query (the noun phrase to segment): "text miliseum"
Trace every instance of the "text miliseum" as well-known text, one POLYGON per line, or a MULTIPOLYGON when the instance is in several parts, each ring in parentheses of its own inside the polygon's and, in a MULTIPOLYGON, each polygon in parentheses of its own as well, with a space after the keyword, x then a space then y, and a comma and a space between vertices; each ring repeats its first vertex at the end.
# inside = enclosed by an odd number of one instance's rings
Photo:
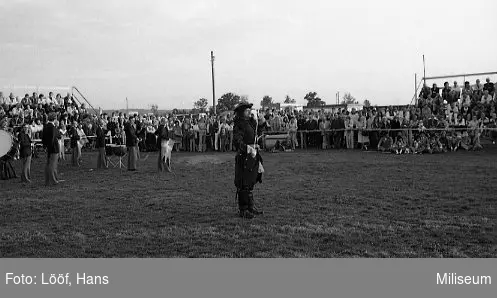
POLYGON ((442 275, 441 273, 437 273, 437 284, 440 285, 491 285, 492 283, 491 276, 469 276, 457 275, 457 273, 446 273, 442 275))

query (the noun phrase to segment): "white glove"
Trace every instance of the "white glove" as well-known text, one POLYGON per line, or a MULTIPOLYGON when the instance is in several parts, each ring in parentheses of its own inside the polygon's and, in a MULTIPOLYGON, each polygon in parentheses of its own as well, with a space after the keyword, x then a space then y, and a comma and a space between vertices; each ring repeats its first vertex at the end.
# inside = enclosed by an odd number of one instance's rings
POLYGON ((252 155, 252 156, 254 159, 257 153, 257 150, 251 146, 249 145, 247 145, 247 153, 251 155, 252 155))

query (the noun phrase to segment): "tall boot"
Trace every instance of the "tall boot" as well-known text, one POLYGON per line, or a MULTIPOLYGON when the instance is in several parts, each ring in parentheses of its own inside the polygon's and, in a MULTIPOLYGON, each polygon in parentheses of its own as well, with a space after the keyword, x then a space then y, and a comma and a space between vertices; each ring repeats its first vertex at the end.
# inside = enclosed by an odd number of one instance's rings
POLYGON ((261 211, 256 208, 255 207, 253 195, 252 191, 249 191, 248 194, 248 211, 253 214, 255 215, 259 215, 263 214, 263 211, 261 211))
POLYGON ((246 218, 250 219, 254 217, 254 215, 253 214, 249 212, 249 195, 248 191, 244 190, 239 190, 238 193, 239 214, 241 218, 246 218))

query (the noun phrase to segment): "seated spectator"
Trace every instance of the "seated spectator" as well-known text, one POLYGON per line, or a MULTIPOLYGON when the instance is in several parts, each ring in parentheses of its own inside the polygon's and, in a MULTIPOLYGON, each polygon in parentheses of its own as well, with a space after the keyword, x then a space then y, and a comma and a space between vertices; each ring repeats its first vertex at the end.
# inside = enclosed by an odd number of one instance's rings
POLYGON ((450 93, 451 93, 451 89, 449 83, 447 82, 445 82, 442 91, 442 99, 443 101, 447 101, 450 105, 452 103, 452 99, 450 93))
POLYGON ((417 154, 430 153, 430 145, 429 140, 425 133, 423 132, 421 132, 415 140, 414 143, 414 154, 417 154))
MULTIPOLYGON (((489 123, 487 126, 489 128, 497 129, 497 115, 494 111, 490 116, 489 123)), ((492 140, 492 144, 496 144, 497 140, 497 130, 494 130, 490 132, 491 140, 492 140)))
POLYGON ((383 131, 381 139, 379 141, 377 148, 378 151, 385 152, 391 152, 393 141, 389 134, 383 131))
POLYGON ((471 107, 473 103, 471 98, 470 95, 465 94, 464 96, 463 94, 461 105, 464 107, 471 107))
POLYGON ((461 94, 461 89, 458 85, 457 81, 454 81, 454 83, 451 89, 451 101, 449 102, 458 102, 460 98, 461 94))
POLYGON ((407 148, 407 144, 401 132, 398 132, 394 142, 392 145, 391 149, 392 153, 396 154, 397 155, 407 153, 410 151, 407 148))
POLYGON ((463 88, 461 96, 464 98, 467 96, 469 96, 471 99, 473 96, 473 89, 468 81, 466 81, 463 88))
POLYGON ((495 86, 490 80, 490 78, 486 78, 486 83, 484 85, 483 90, 487 90, 492 97, 494 97, 495 93, 495 86))
POLYGON ((448 147, 450 151, 457 151, 460 146, 460 144, 461 138, 457 136, 457 133, 455 132, 451 132, 451 133, 447 135, 447 139, 448 147))
POLYGON ((493 100, 493 97, 490 95, 489 90, 484 90, 481 99, 480 103, 485 104, 489 105, 492 104, 493 100))
POLYGON ((465 118, 466 120, 468 113, 469 115, 470 111, 469 106, 463 106, 461 112, 461 113, 464 119, 465 118))
POLYGON ((450 146, 450 142, 449 140, 450 136, 446 131, 442 131, 440 134, 440 136, 439 140, 442 145, 442 150, 443 152, 447 152, 449 150, 450 146))
POLYGON ((464 131, 462 134, 460 141, 460 148, 461 148, 467 151, 471 149, 471 141, 469 135, 467 131, 464 131))
POLYGON ((438 133, 430 137, 428 151, 430 154, 443 153, 443 146, 439 139, 438 133))
POLYGON ((483 97, 483 90, 484 86, 481 84, 479 79, 477 79, 476 82, 475 86, 473 88, 473 93, 474 101, 480 102, 482 95, 483 97))
POLYGON ((32 133, 32 139, 41 139, 41 134, 43 130, 43 124, 42 124, 40 119, 38 117, 32 124, 30 128, 32 133))
POLYGON ((430 96, 431 92, 430 88, 424 83, 419 95, 419 98, 426 100, 430 96))

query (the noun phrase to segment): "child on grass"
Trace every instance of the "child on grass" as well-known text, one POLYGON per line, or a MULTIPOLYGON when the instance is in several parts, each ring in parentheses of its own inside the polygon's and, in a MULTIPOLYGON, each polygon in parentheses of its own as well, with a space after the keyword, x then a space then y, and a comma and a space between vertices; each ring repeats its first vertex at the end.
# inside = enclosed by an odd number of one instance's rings
POLYGON ((428 150, 430 154, 443 153, 443 147, 441 142, 440 142, 438 134, 434 134, 436 135, 431 136, 429 143, 429 148, 428 150))
POLYGON ((390 134, 384 132, 378 144, 378 151, 383 152, 390 152, 392 148, 393 142, 392 138, 388 135, 390 134))
POLYGON ((460 148, 461 148, 467 151, 471 149, 471 141, 469 135, 467 131, 464 131, 462 134, 460 142, 460 148))
POLYGON ((404 138, 401 132, 399 132, 396 137, 394 144, 392 147, 392 153, 394 153, 397 155, 401 154, 406 153, 406 143, 404 138))

